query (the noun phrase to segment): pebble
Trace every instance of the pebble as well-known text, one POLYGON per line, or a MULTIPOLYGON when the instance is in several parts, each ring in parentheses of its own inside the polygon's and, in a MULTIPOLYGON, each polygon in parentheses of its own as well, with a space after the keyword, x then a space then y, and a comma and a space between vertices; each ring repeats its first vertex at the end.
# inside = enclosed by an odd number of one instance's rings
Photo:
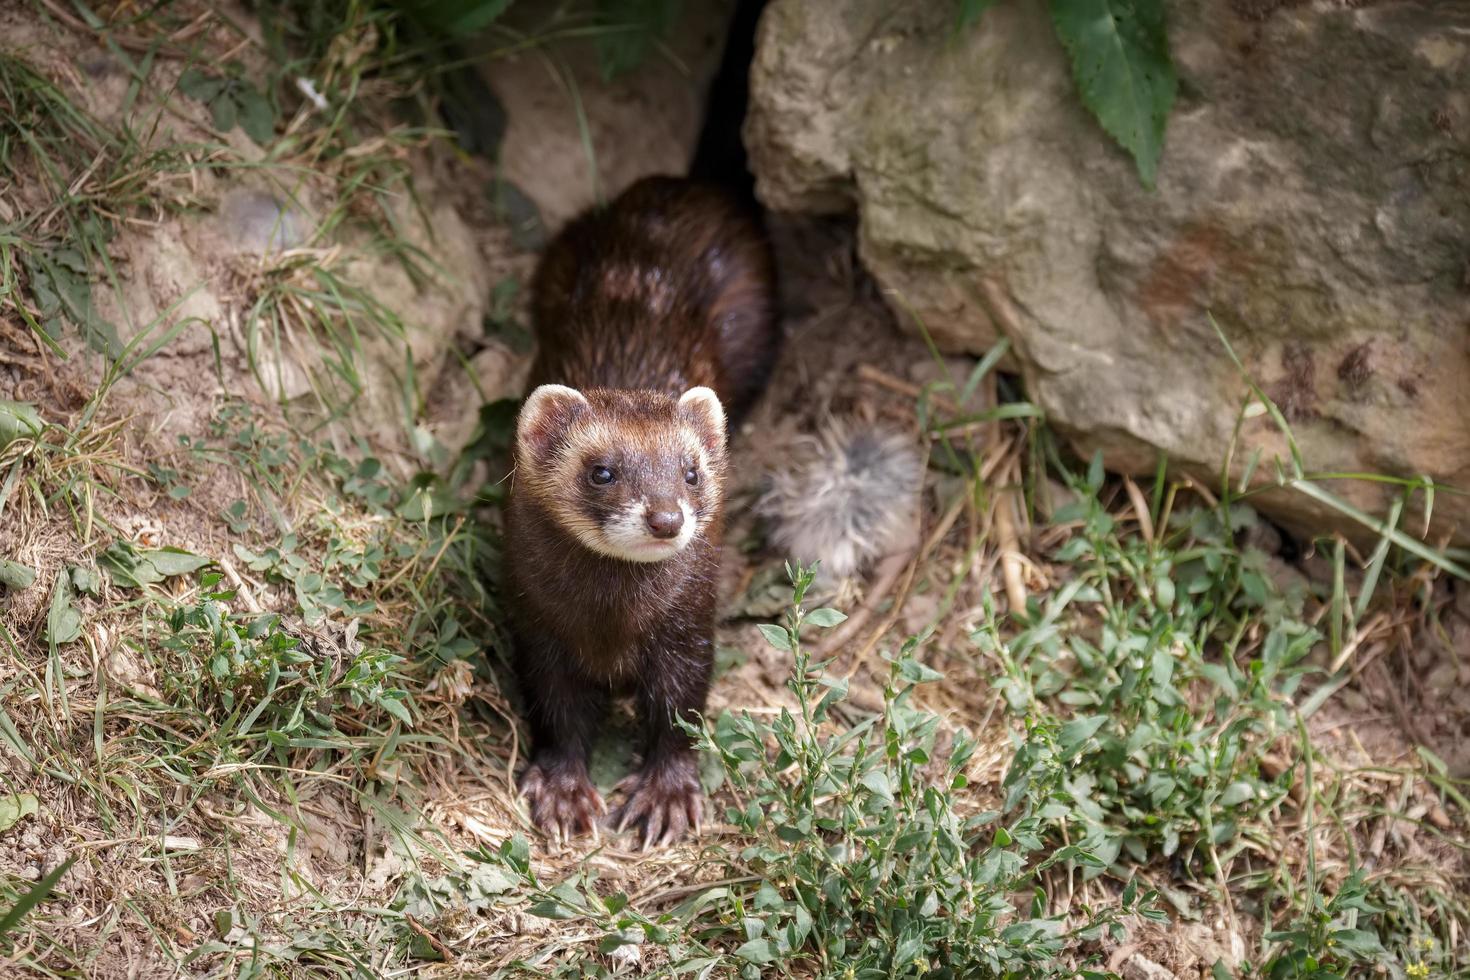
POLYGON ((221 203, 219 213, 221 229, 225 236, 243 252, 261 253, 296 248, 306 243, 311 232, 311 223, 302 211, 269 193, 257 190, 241 189, 228 193, 221 203))

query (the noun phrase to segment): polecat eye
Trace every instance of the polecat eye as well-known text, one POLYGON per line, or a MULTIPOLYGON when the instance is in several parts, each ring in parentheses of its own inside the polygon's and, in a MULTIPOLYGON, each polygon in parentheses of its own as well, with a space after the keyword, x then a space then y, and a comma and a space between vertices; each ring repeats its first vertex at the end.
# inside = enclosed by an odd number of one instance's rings
POLYGON ((685 480, 688 485, 693 486, 698 484, 699 480, 699 474, 696 467, 690 466, 685 473, 685 480))
POLYGON ((604 486, 613 482, 615 478, 613 471, 604 466, 595 466, 590 469, 589 479, 592 484, 600 486, 604 486))

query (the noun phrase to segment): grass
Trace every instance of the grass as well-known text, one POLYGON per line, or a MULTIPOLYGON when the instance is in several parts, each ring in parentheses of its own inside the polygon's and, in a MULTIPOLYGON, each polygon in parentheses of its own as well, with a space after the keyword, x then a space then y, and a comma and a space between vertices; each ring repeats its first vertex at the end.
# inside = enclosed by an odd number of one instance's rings
MULTIPOLYGON (((179 205, 179 180, 188 176, 192 147, 174 144, 152 150, 136 131, 107 128, 19 55, 0 51, 0 170, 35 175, 36 184, 30 193, 11 196, 0 216, 0 309, 17 315, 58 355, 62 351, 56 342, 64 323, 71 322, 92 349, 116 358, 125 344, 117 326, 99 315, 92 294, 94 274, 116 291, 120 286, 107 248, 124 214, 153 213, 179 205)), ((124 113, 136 104, 143 79, 134 77, 123 99, 124 113)))
MULTIPOLYGON (((238 79, 270 103, 274 133, 252 156, 219 139, 160 147, 100 123, 27 60, 0 52, 0 96, 8 104, 0 163, 45 177, 0 238, 0 319, 39 405, 0 407, 0 620, 0 957, 19 975, 386 976, 407 974, 884 977, 1113 975, 1191 925, 1219 921, 1249 977, 1454 976, 1467 952, 1465 787, 1427 750, 1382 761, 1320 721, 1346 688, 1371 687, 1390 638, 1434 631, 1438 584, 1463 566, 1413 537, 1404 515, 1442 488, 1407 480, 1385 520, 1349 513, 1383 542, 1359 562, 1341 540, 1326 541, 1331 580, 1282 586, 1279 566, 1244 542, 1260 522, 1243 479, 1210 491, 1161 467, 1152 485, 1106 476, 1103 461, 1066 458, 1035 408, 995 372, 1005 347, 923 391, 911 408, 929 449, 931 506, 922 546, 865 643, 828 644, 851 621, 812 600, 810 569, 790 568, 787 612, 735 642, 732 672, 768 653, 785 667, 784 684, 717 711, 697 730, 716 824, 702 841, 644 858, 614 840, 557 852, 530 833, 511 786, 523 749, 501 659, 495 518, 512 405, 488 404, 468 455, 419 472, 385 456, 352 414, 369 343, 405 344, 405 318, 348 275, 345 248, 440 276, 400 221, 414 209, 407 157, 435 132, 374 123, 380 100, 412 90, 395 18, 381 6, 345 2, 318 24, 281 18, 260 54, 271 73, 238 79), (93 287, 117 284, 107 251, 138 217, 192 208, 185 181, 222 169, 269 178, 288 200, 306 188, 332 191, 319 241, 235 270, 254 379, 270 394, 284 391, 270 364, 306 365, 314 398, 299 414, 233 394, 216 397, 195 430, 152 434, 116 394, 192 327, 174 308, 111 339, 89 313, 93 287), (65 322, 106 343, 99 373, 67 373, 65 322), (313 78, 329 109, 281 111, 296 76, 313 78), (905 602, 930 609, 911 636, 905 602)), ((189 19, 116 22, 104 33, 192 66, 213 64, 174 39, 189 19)), ((1338 501, 1295 455, 1274 485, 1338 501)), ((151 100, 147 55, 131 59, 130 105, 151 100)), ((418 394, 405 370, 404 421, 415 420, 418 394)), ((1258 389, 1242 417, 1273 409, 1258 389)))

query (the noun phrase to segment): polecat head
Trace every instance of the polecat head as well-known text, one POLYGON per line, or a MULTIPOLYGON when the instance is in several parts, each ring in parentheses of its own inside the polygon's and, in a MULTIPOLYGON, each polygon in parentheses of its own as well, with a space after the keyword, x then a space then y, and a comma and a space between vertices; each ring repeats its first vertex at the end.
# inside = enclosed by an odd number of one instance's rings
POLYGON ((707 387, 693 387, 678 398, 651 391, 589 389, 585 392, 548 383, 533 390, 521 408, 517 421, 516 481, 539 500, 569 534, 595 553, 627 561, 656 562, 673 556, 704 532, 719 514, 726 465, 724 409, 715 393, 707 387))

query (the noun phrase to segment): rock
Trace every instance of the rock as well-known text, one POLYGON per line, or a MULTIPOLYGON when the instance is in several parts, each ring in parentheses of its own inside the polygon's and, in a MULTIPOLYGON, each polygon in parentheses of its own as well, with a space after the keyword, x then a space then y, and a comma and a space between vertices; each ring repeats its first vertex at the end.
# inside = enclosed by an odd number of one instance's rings
MULTIPOLYGON (((699 137, 707 88, 718 67, 731 3, 688 3, 663 45, 668 55, 652 49, 640 66, 609 81, 603 79, 595 45, 587 39, 549 40, 512 54, 487 48, 482 73, 510 119, 500 151, 500 177, 536 205, 542 225, 553 233, 569 218, 599 199, 610 199, 638 178, 655 173, 684 173, 699 137)), ((532 38, 548 30, 548 22, 566 14, 534 4, 517 4, 502 23, 532 38)))
MULTIPOLYGON (((1208 320, 1211 312, 1245 366, 1288 418, 1308 470, 1422 475, 1470 489, 1470 8, 1462 4, 1282 4, 1248 18, 1233 4, 1171 0, 1168 28, 1181 91, 1170 119, 1156 192, 1140 187, 1131 161, 1082 107, 1044 5, 1010 0, 988 9, 975 27, 957 35, 945 4, 893 5, 885 0, 773 1, 762 19, 745 132, 762 199, 775 209, 819 213, 858 211, 861 260, 881 285, 903 297, 898 316, 912 330, 911 308, 945 350, 978 353, 1006 334, 1031 396, 1084 455, 1101 448, 1112 469, 1150 474, 1160 451, 1187 471, 1216 483, 1248 390, 1208 320)), ((1353 529, 1331 508, 1289 489, 1252 501, 1294 530, 1353 529)), ((1273 477, 1272 457, 1289 458, 1285 439, 1264 415, 1245 422, 1232 457, 1238 469, 1258 450, 1257 484, 1273 477)), ((1470 541, 1470 498, 1438 494, 1434 531, 1470 541)), ((1330 488, 1363 509, 1381 514, 1388 495, 1381 484, 1337 481, 1330 488)))
POLYGON ((299 208, 268 192, 240 187, 227 193, 220 204, 221 234, 242 252, 259 254, 299 247, 307 243, 312 231, 312 222, 299 208))

